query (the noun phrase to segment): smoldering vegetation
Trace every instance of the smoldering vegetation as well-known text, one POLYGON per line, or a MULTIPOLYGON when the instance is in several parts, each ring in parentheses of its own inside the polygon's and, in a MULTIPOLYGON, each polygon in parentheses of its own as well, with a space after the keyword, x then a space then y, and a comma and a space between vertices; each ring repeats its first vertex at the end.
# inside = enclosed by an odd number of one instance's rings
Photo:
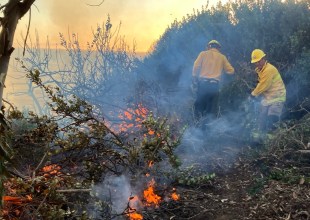
MULTIPOLYGON (((257 81, 253 66, 249 63, 251 51, 256 48, 263 49, 267 54, 268 61, 278 67, 287 89, 287 100, 282 120, 272 140, 264 142, 263 146, 278 153, 280 147, 293 145, 298 149, 305 149, 309 140, 307 127, 309 110, 310 66, 309 2, 305 1, 268 1, 260 2, 245 0, 219 5, 213 8, 204 7, 171 24, 152 49, 143 59, 138 59, 133 48, 129 50, 125 42, 112 27, 110 18, 97 28, 92 42, 87 45, 87 50, 82 50, 74 33, 68 40, 61 34, 62 50, 54 53, 48 50, 42 51, 37 44, 29 46, 27 56, 21 60, 32 83, 30 93, 35 101, 37 114, 32 112, 27 115, 7 107, 6 111, 8 120, 12 123, 13 159, 18 160, 17 167, 19 176, 24 182, 9 180, 10 188, 22 189, 23 193, 32 195, 37 212, 24 212, 26 217, 39 215, 44 217, 59 216, 66 218, 82 218, 87 216, 96 219, 130 218, 130 214, 139 212, 152 219, 142 194, 152 178, 157 182, 157 191, 166 203, 172 201, 168 195, 174 186, 188 187, 206 184, 214 178, 214 172, 228 172, 237 157, 245 149, 256 149, 250 133, 256 125, 258 103, 249 102, 247 98, 257 81), (216 38, 222 45, 222 52, 228 57, 236 72, 233 77, 224 75, 221 84, 220 107, 217 118, 212 121, 195 120, 193 116, 193 104, 195 97, 191 90, 191 75, 193 63, 200 51, 205 50, 207 42, 216 38), (60 168, 55 174, 50 171, 43 172, 42 167, 57 163, 60 168), (137 207, 130 204, 128 198, 137 195, 144 204, 137 207), (33 94, 38 89, 45 91, 47 95, 39 98, 33 94), (35 186, 28 183, 36 179, 35 186), (49 173, 47 178, 38 178, 49 173), (34 186, 37 194, 31 193, 34 186), (84 189, 89 189, 91 193, 85 193, 84 189), (29 155, 34 158, 30 162, 29 155), (44 207, 40 205, 44 199, 44 207)), ((282 147, 281 156, 287 154, 282 147)))

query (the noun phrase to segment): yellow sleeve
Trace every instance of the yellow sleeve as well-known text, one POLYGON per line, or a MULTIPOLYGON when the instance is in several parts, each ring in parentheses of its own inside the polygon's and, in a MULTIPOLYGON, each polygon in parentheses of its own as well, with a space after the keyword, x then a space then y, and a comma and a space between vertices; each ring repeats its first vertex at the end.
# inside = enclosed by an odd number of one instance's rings
POLYGON ((195 77, 199 77, 202 64, 203 56, 203 52, 201 52, 198 56, 194 63, 193 68, 192 75, 195 77))
POLYGON ((225 56, 224 57, 224 66, 223 64, 224 68, 224 71, 228 74, 234 74, 234 69, 225 56))
POLYGON ((254 96, 257 96, 261 94, 267 90, 268 90, 272 83, 273 78, 275 74, 272 70, 272 72, 264 71, 264 73, 263 71, 259 77, 259 81, 256 87, 252 92, 251 94, 254 96))

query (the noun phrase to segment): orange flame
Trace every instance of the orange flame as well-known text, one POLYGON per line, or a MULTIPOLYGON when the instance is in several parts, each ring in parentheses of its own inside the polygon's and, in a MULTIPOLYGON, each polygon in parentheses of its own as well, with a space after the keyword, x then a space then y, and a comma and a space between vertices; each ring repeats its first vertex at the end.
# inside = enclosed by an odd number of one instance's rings
POLYGON ((54 175, 59 175, 61 174, 60 170, 61 168, 60 166, 55 164, 51 164, 51 165, 44 166, 42 169, 42 170, 44 173, 44 177, 49 177, 53 175, 56 176, 54 175))
MULTIPOLYGON (((122 121, 118 124, 109 123, 108 121, 106 122, 109 126, 112 131, 116 133, 121 132, 132 132, 131 128, 132 129, 141 129, 142 127, 142 122, 146 119, 149 112, 150 111, 146 108, 141 105, 143 104, 139 104, 136 109, 130 108, 128 108, 124 111, 120 111, 117 117, 122 121)), ((154 135, 155 132, 150 130, 148 135, 154 135)), ((115 112, 111 112, 111 116, 115 114, 115 112)))
POLYGON ((161 197, 156 194, 155 195, 154 188, 155 182, 153 178, 149 183, 148 189, 144 190, 144 197, 147 203, 147 204, 145 205, 150 206, 153 204, 157 206, 158 206, 160 201, 161 201, 161 197))
POLYGON ((128 216, 130 220, 142 220, 143 218, 144 217, 140 214, 136 212, 137 207, 142 206, 142 204, 138 197, 139 196, 134 196, 129 198, 129 203, 130 205, 129 212, 127 215, 128 216), (135 212, 130 212, 131 211, 133 210, 135 212))
POLYGON ((172 192, 171 197, 174 201, 176 201, 180 199, 180 197, 176 192, 176 188, 171 189, 173 190, 173 194, 172 192))
POLYGON ((152 167, 154 163, 153 161, 149 161, 148 166, 148 167, 152 167))
POLYGON ((128 215, 130 219, 131 220, 143 220, 143 216, 140 214, 135 212, 133 213, 129 213, 128 215))
POLYGON ((175 192, 173 192, 171 196, 171 198, 175 201, 179 200, 179 195, 175 192))
POLYGON ((149 130, 148 134, 150 135, 154 135, 155 133, 155 131, 151 130, 149 130))
POLYGON ((126 131, 130 128, 134 127, 141 128, 141 124, 143 120, 147 117, 148 111, 147 109, 140 104, 139 104, 137 109, 134 110, 129 108, 125 111, 121 113, 117 116, 125 122, 121 123, 119 129, 122 131, 126 131), (130 121, 130 123, 127 122, 130 121))
MULTIPOLYGON (((138 196, 134 196, 129 198, 129 213, 126 215, 128 216, 130 220, 143 220, 143 215, 140 214, 136 212, 136 208, 138 207, 145 206, 149 206, 155 205, 155 207, 159 207, 158 206, 161 201, 161 197, 154 192, 154 190, 155 180, 153 179, 148 183, 148 187, 147 189, 143 191, 144 198, 144 202, 143 203, 139 200, 138 196)), ((175 201, 179 200, 180 198, 179 194, 176 193, 176 189, 174 187, 172 190, 171 199, 175 201)), ((150 166, 153 163, 149 163, 150 166)))
POLYGON ((23 211, 23 208, 22 208, 25 204, 30 202, 32 201, 32 197, 30 195, 26 195, 26 199, 25 197, 11 196, 3 196, 3 200, 5 205, 3 209, 1 210, 0 211, 0 215, 5 218, 2 219, 11 219, 15 220, 19 219, 20 215, 23 211), (12 206, 13 205, 15 206, 12 206), (13 217, 14 216, 16 217, 13 217))
POLYGON ((4 196, 3 199, 6 203, 7 202, 18 205, 22 204, 22 198, 20 197, 6 196, 4 196))
POLYGON ((6 202, 17 205, 19 205, 23 203, 31 202, 32 201, 32 197, 30 195, 26 195, 26 198, 22 197, 8 196, 3 196, 3 201, 6 202))

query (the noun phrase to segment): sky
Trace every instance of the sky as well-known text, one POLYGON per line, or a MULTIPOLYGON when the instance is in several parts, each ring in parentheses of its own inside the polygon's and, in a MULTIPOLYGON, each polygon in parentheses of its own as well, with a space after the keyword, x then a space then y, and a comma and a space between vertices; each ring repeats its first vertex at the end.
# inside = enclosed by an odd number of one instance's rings
MULTIPOLYGON (((194 9, 201 10, 202 6, 206 7, 208 0, 64 0, 36 0, 31 12, 31 16, 30 35, 33 42, 36 30, 39 36, 41 47, 45 46, 47 37, 51 46, 60 45, 59 33, 63 33, 66 38, 73 33, 77 34, 80 42, 82 46, 91 41, 92 30, 106 22, 108 15, 110 16, 112 24, 115 27, 121 23, 120 35, 125 37, 126 42, 129 46, 136 45, 136 52, 146 52, 155 41, 159 39, 166 29, 175 19, 180 20, 188 14, 192 14, 194 9), (101 4, 100 6, 89 6, 101 4)), ((22 36, 25 36, 29 18, 29 13, 21 19, 15 34, 15 44, 20 44, 23 40, 22 36)), ((214 5, 220 1, 215 0, 210 0, 208 5, 214 5)), ((7 0, 0 0, 1 5, 2 1, 6 2, 7 0)), ((222 3, 228 2, 223 0, 222 3)))

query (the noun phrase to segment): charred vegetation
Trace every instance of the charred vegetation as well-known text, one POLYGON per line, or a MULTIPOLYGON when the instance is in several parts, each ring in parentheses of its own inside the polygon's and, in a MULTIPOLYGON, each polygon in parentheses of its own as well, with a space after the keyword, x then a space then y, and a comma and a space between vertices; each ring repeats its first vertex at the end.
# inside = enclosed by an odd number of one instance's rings
POLYGON ((143 60, 135 59, 122 38, 118 43, 113 42, 114 38, 110 19, 96 30, 93 40, 86 51, 82 51, 74 34, 69 42, 61 35, 62 45, 72 66, 47 72, 51 54, 47 51, 41 58, 36 47, 27 47, 29 56, 19 60, 35 88, 45 92, 44 100, 48 100, 46 107, 37 106, 39 114, 32 112, 22 112, 6 102, 0 117, 0 148, 1 152, 0 171, 3 188, 3 199, 2 218, 7 219, 223 219, 310 219, 309 189, 310 183, 309 169, 310 139, 309 102, 310 74, 309 3, 305 1, 254 1, 244 0, 195 11, 180 21, 175 21, 165 32, 154 47, 143 60), (204 49, 206 42, 214 37, 224 44, 223 49, 236 69, 234 78, 226 77, 221 85, 220 110, 216 119, 207 125, 203 119, 195 121, 192 110, 193 100, 190 88, 191 67, 198 52, 204 49), (268 60, 278 66, 286 85, 288 94, 284 117, 273 132, 258 142, 254 141, 251 134, 256 125, 257 104, 246 100, 257 79, 249 62, 250 52, 255 48, 262 48, 268 53, 268 60))

